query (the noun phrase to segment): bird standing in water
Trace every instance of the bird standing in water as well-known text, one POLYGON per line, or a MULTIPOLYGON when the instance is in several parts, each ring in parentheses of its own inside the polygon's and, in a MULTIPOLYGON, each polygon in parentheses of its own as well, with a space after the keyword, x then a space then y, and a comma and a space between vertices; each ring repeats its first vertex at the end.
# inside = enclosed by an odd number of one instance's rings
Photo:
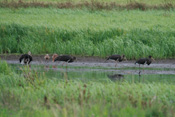
MULTIPOLYGON (((145 64, 149 65, 153 62, 151 61, 155 61, 152 56, 148 56, 148 58, 142 58, 136 61, 135 64, 139 64, 139 71, 140 69, 140 64, 144 65, 145 64)), ((143 68, 143 70, 144 70, 144 69, 143 68)))
POLYGON ((116 63, 115 68, 117 66, 117 62, 122 62, 123 60, 127 60, 125 56, 126 55, 113 55, 109 56, 106 60, 106 61, 109 60, 115 60, 116 63))
POLYGON ((28 53, 29 54, 25 54, 21 55, 21 58, 20 56, 19 60, 21 64, 25 64, 29 65, 32 60, 33 60, 31 54, 30 50, 28 53))

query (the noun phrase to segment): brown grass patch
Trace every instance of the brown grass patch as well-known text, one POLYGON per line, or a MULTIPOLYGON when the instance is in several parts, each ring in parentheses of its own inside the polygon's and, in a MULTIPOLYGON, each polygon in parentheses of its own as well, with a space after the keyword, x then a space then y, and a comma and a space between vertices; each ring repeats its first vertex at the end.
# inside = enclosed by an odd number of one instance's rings
POLYGON ((126 9, 129 10, 138 9, 142 10, 155 9, 163 9, 167 10, 175 8, 175 5, 174 5, 170 3, 163 4, 157 5, 148 5, 143 3, 133 2, 129 3, 125 5, 118 4, 115 2, 98 2, 91 0, 93 1, 88 2, 88 1, 76 3, 72 2, 63 2, 65 3, 60 2, 54 3, 56 2, 40 2, 34 1, 28 2, 21 0, 17 1, 13 1, 9 2, 5 0, 1 2, 0 3, 0 7, 5 8, 20 8, 37 7, 41 7, 46 8, 50 7, 64 9, 78 9, 87 8, 93 10, 100 10, 104 9, 107 10, 111 10, 115 9, 120 10, 126 9))

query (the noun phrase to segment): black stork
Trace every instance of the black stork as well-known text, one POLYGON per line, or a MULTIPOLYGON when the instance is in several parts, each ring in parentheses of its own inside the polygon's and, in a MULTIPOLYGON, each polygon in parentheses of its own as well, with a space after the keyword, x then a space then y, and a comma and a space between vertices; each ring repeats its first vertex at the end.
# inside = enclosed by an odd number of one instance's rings
POLYGON ((117 66, 117 62, 122 62, 123 60, 127 60, 125 56, 126 55, 113 55, 109 56, 106 60, 106 61, 109 60, 115 60, 116 62, 115 68, 117 66))
POLYGON ((29 54, 25 54, 21 55, 21 58, 20 56, 19 60, 21 64, 25 64, 29 65, 32 60, 33 60, 31 54, 30 50, 28 53, 29 54))
POLYGON ((140 69, 140 64, 144 65, 145 64, 149 65, 153 62, 151 61, 155 61, 152 56, 148 56, 148 58, 142 58, 136 61, 135 64, 139 64, 139 71, 140 69))
MULTIPOLYGON (((69 55, 62 55, 57 57, 54 59, 54 63, 56 61, 63 61, 67 63, 70 63, 75 61, 76 59, 77 58, 69 55)), ((64 64, 64 63, 63 62, 63 64, 64 64)), ((66 64, 66 66, 67 66, 67 65, 66 64)))

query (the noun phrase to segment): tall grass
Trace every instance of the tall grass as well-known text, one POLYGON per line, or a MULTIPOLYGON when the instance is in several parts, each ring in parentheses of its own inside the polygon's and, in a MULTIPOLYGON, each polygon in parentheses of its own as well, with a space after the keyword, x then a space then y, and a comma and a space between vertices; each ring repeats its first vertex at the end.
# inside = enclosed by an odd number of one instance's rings
POLYGON ((174 27, 175 23, 173 19, 175 19, 174 10, 166 12, 164 11, 145 11, 145 12, 136 10, 130 11, 100 11, 78 10, 69 10, 47 9, 38 9, 29 8, 25 9, 18 9, 14 10, 8 9, 0 9, 0 15, 2 20, 0 20, 0 44, 0 53, 27 53, 29 50, 34 54, 54 53, 63 54, 84 55, 89 56, 99 56, 104 57, 113 54, 125 54, 128 59, 132 59, 150 55, 154 56, 156 58, 170 58, 175 57, 175 29, 174 27))
POLYGON ((12 70, 11 69, 7 64, 5 61, 1 61, 1 58, 0 61, 0 68, 1 74, 9 75, 9 74, 12 70))
POLYGON ((85 82, 74 80, 58 80, 58 78, 47 78, 43 75, 38 74, 38 73, 27 68, 23 68, 21 75, 17 74, 12 71, 8 72, 13 75, 4 74, 0 73, 0 116, 64 116, 129 116, 127 117, 134 116, 174 116, 175 113, 174 110, 175 97, 174 92, 175 88, 174 84, 164 83, 140 83, 118 82, 115 83, 110 81, 102 82, 93 82, 91 81, 85 82))

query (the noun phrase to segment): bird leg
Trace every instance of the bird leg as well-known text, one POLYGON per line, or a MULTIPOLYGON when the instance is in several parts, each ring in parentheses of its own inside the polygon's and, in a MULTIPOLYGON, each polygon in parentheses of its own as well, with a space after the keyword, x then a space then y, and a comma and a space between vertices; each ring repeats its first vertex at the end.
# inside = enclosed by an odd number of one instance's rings
POLYGON ((139 78, 141 75, 140 64, 139 65, 139 78))
POLYGON ((140 63, 139 65, 139 81, 140 83, 141 72, 140 67, 140 63))
POLYGON ((117 60, 115 66, 116 68, 117 65, 117 60))
POLYGON ((29 65, 29 61, 27 59, 27 67, 29 65))
POLYGON ((144 71, 144 64, 143 66, 143 73, 144 71))
POLYGON ((62 65, 62 68, 65 63, 64 61, 62 65))
POLYGON ((66 73, 67 71, 67 61, 66 63, 66 73))

